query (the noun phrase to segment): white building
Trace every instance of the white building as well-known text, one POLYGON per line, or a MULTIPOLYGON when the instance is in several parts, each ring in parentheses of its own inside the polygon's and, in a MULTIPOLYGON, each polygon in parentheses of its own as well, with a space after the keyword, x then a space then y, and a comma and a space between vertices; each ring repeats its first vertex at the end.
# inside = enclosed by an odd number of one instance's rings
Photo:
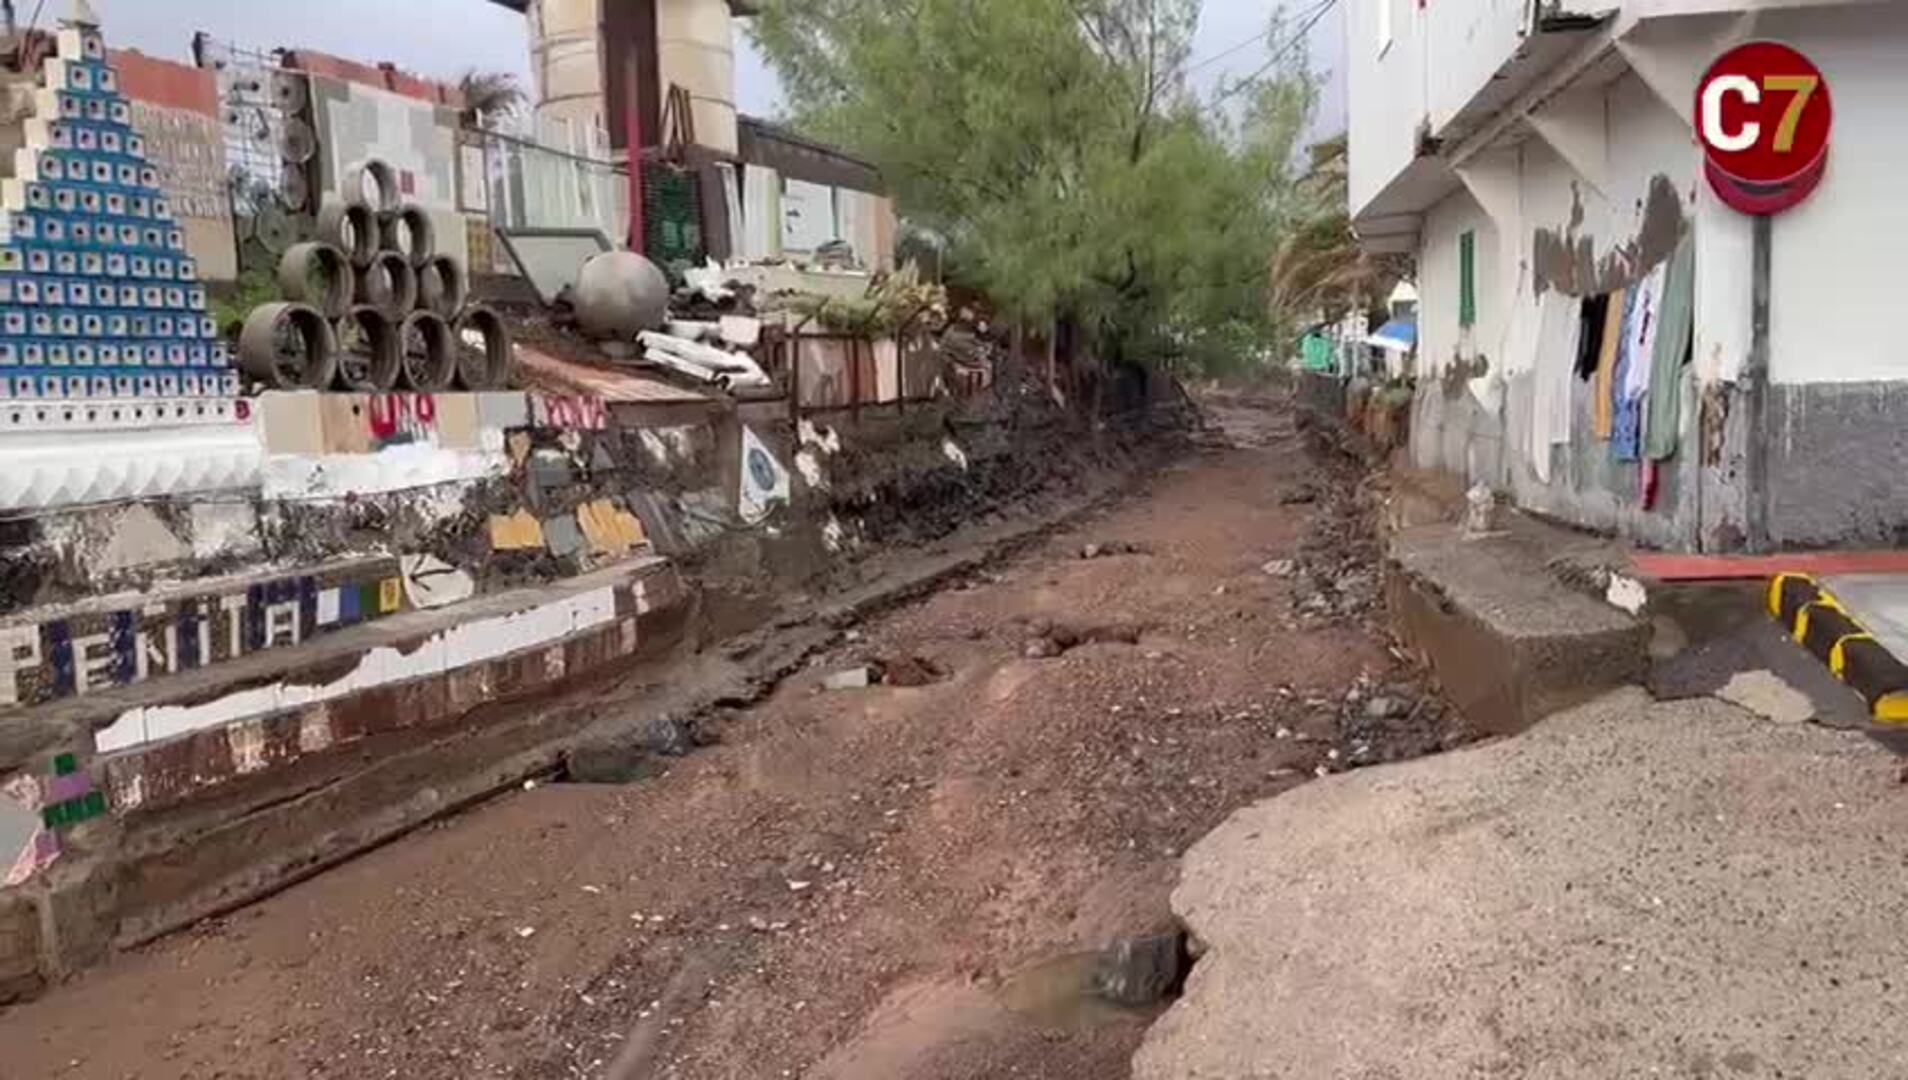
POLYGON ((1908 531, 1908 353, 1898 327, 1908 210, 1908 2, 1837 0, 1349 0, 1350 200, 1356 231, 1370 249, 1415 254, 1420 292, 1417 393, 1410 450, 1415 462, 1485 482, 1552 516, 1672 548, 1727 551, 1748 547, 1896 543, 1908 531), (1767 277, 1756 274, 1754 220, 1726 206, 1709 187, 1692 121, 1700 78, 1732 45, 1766 38, 1800 50, 1822 71, 1833 97, 1834 132, 1825 177, 1811 198, 1769 221, 1767 277), (1578 377, 1579 300, 1621 289, 1634 296, 1683 244, 1692 338, 1686 362, 1650 385, 1646 408, 1660 404, 1642 453, 1630 457, 1597 418, 1602 379, 1578 377), (1766 333, 1758 333, 1753 292, 1766 290, 1766 333))

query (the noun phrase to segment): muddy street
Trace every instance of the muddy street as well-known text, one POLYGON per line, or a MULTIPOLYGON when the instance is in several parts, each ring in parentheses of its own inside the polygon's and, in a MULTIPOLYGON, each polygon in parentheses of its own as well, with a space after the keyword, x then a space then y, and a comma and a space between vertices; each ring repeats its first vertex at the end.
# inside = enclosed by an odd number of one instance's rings
POLYGON ((1129 495, 990 571, 852 630, 758 706, 720 718, 717 742, 632 785, 543 784, 493 800, 228 917, 123 957, 0 1017, 9 1077, 188 1078, 918 1077, 1121 1076, 1157 1008, 1115 1006, 1094 993, 1097 949, 1162 927, 1181 851, 1239 807, 1327 772, 1430 749, 1451 736, 1437 702, 1417 692, 1382 637, 1370 536, 1361 531, 1355 466, 1308 453, 1281 400, 1212 402, 1228 436, 1153 475, 1129 495), (884 685, 825 690, 827 677, 873 661, 890 674, 884 685))

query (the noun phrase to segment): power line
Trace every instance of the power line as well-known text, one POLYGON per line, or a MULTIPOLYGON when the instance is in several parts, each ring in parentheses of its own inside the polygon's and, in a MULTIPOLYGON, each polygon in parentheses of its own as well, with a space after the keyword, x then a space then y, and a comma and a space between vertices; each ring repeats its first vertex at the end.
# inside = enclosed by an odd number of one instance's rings
POLYGON ((1216 108, 1261 78, 1296 47, 1304 44, 1311 29, 1337 4, 1339 0, 1321 0, 1287 41, 1273 52, 1264 65, 1223 93, 1217 96, 1209 103, 1208 108, 1216 108))
POLYGON ((1269 24, 1264 30, 1213 55, 1198 61, 1185 68, 1182 74, 1191 74, 1248 48, 1268 38, 1276 27, 1269 24))
POLYGON ((1268 28, 1237 44, 1187 67, 1182 74, 1189 75, 1243 50, 1267 38, 1273 30, 1268 25, 1268 28))

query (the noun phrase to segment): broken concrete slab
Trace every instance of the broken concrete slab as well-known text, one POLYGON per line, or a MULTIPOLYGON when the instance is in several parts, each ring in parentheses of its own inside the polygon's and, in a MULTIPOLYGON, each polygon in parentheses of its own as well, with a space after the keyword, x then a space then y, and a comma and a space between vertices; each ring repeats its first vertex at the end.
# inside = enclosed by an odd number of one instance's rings
POLYGON ((192 555, 191 547, 179 537, 173 526, 159 517, 150 506, 135 503, 117 513, 103 544, 82 556, 93 571, 101 573, 162 565, 187 559, 192 555))
POLYGON ((1814 718, 1815 710, 1809 697, 1772 672, 1764 670, 1737 673, 1716 693, 1717 697, 1765 718, 1781 723, 1804 723, 1814 718))
POLYGON ((1737 674, 1765 670, 1808 698, 1813 721, 1837 727, 1866 728, 1871 721, 1866 703, 1796 642, 1774 621, 1767 617, 1765 587, 1759 582, 1720 582, 1714 583, 1659 585, 1652 590, 1652 666, 1646 686, 1658 700, 1717 695, 1737 674))
POLYGON ((597 500, 578 507, 576 517, 579 526, 594 552, 600 555, 622 556, 648 542, 638 517, 606 500, 597 500))
POLYGON ((825 690, 836 691, 865 688, 873 685, 878 680, 873 666, 864 664, 832 673, 824 677, 822 685, 825 690))
POLYGON ((1393 536, 1386 564, 1386 595, 1399 637, 1428 659, 1455 705, 1479 734, 1511 734, 1550 714, 1615 687, 1642 681, 1648 670, 1649 624, 1564 585, 1551 570, 1544 551, 1516 532, 1471 539, 1458 526, 1439 523, 1403 530, 1393 536))
POLYGON ((1188 851, 1173 906, 1205 949, 1180 1002, 1151 1031, 1133 1066, 1137 1080, 1249 1077, 1449 1077, 1780 1076, 1854 1080, 1885 1074, 1908 1055, 1908 1035, 1883 984, 1908 961, 1908 899, 1896 870, 1908 856, 1908 812, 1891 755, 1860 735, 1812 726, 1779 727, 1711 698, 1659 704, 1628 688, 1544 721, 1522 735, 1431 758, 1331 777, 1242 810, 1188 851))

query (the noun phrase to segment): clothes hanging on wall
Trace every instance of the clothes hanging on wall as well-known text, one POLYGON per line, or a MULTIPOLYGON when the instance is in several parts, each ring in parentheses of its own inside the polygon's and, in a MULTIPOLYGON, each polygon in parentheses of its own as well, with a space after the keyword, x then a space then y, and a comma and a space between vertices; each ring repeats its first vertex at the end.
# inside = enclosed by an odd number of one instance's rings
POLYGON ((1660 263, 1638 284, 1636 302, 1632 307, 1625 331, 1620 362, 1621 372, 1615 403, 1612 442, 1616 460, 1631 462, 1641 460, 1644 432, 1644 399, 1647 394, 1666 266, 1660 263))
POLYGON ((1645 444, 1648 458, 1659 461, 1673 456, 1680 440, 1682 370, 1689 356, 1693 319, 1694 251, 1693 238, 1685 235, 1669 262, 1660 307, 1657 332, 1652 347, 1645 444))
POLYGON ((1579 302, 1552 289, 1538 300, 1530 453, 1532 464, 1540 481, 1550 483, 1552 450, 1555 445, 1569 442, 1572 416, 1570 407, 1571 379, 1578 350, 1578 339, 1581 323, 1579 302))
POLYGON ((1597 371, 1607 313, 1611 298, 1610 293, 1582 298, 1580 305, 1580 324, 1575 369, 1578 380, 1590 380, 1597 371))
POLYGON ((1612 398, 1627 306, 1633 291, 1619 288, 1606 296, 1605 322, 1601 330, 1593 391, 1593 429, 1596 439, 1609 442, 1612 434, 1614 409, 1612 398))
POLYGON ((1657 329, 1660 304, 1667 268, 1666 263, 1657 265, 1644 277, 1639 286, 1639 295, 1625 337, 1625 376, 1621 397, 1632 399, 1641 397, 1647 391, 1651 357, 1657 329))

